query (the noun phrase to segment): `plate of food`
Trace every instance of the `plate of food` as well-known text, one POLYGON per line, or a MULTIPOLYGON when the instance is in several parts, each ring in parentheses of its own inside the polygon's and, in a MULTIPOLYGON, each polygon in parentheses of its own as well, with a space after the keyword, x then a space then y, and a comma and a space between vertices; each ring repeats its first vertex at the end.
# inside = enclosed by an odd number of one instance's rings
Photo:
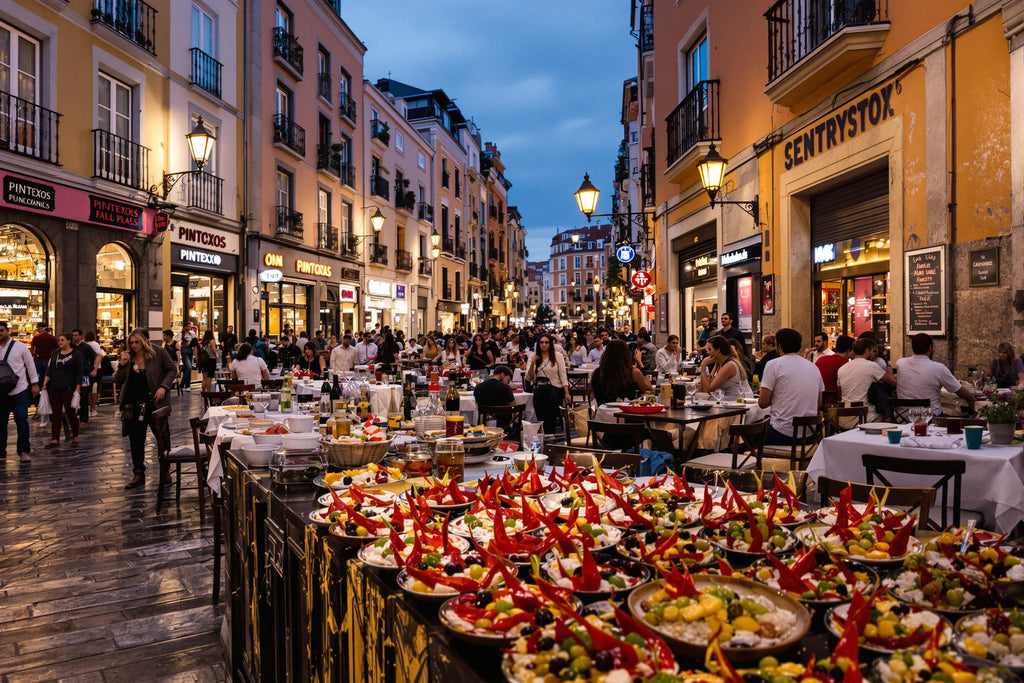
POLYGON ((900 563, 910 555, 919 553, 923 547, 921 541, 908 534, 916 525, 916 517, 907 520, 902 530, 908 530, 906 534, 883 529, 877 525, 868 524, 863 527, 839 528, 818 524, 809 524, 798 527, 792 531, 803 545, 809 548, 818 548, 832 556, 846 557, 866 563, 883 565, 900 563))
POLYGON ((969 655, 994 662, 1019 672, 1024 672, 1024 610, 1019 609, 991 608, 980 613, 962 617, 955 625, 954 643, 957 648, 969 655))
POLYGON ((650 414, 659 413, 665 411, 666 407, 660 404, 640 401, 636 401, 620 407, 621 412, 632 414, 650 414))
POLYGON ((709 541, 686 529, 665 528, 657 530, 638 531, 626 536, 617 547, 618 551, 626 557, 638 560, 648 565, 660 568, 667 568, 684 564, 689 567, 702 567, 714 563, 721 555, 709 541))
POLYGON ((612 595, 626 594, 649 580, 651 571, 639 562, 622 558, 597 561, 587 549, 581 553, 549 553, 540 565, 541 572, 554 585, 572 591, 582 599, 589 601, 604 599, 612 595))
POLYGON ((514 586, 510 585, 482 589, 475 593, 464 593, 446 600, 439 609, 439 618, 442 624, 457 637, 477 645, 494 646, 506 645, 520 636, 528 636, 535 631, 569 616, 566 607, 579 608, 580 602, 568 590, 548 587, 544 591, 536 585, 516 582, 514 586))
POLYGON ((556 511, 557 515, 566 518, 576 510, 585 509, 590 502, 597 507, 600 514, 606 514, 616 507, 614 499, 609 496, 596 493, 583 492, 577 488, 568 491, 551 493, 543 496, 540 500, 543 508, 556 511))
MULTIPOLYGON (((323 525, 346 524, 349 520, 350 515, 343 509, 339 510, 329 505, 308 512, 308 518, 314 523, 323 525)), ((390 508, 385 507, 383 508, 363 508, 358 511, 368 519, 378 519, 385 520, 390 517, 390 508)), ((358 536, 358 524, 354 529, 353 536, 358 536)))
POLYGON ((998 606, 1002 597, 995 582, 991 582, 984 576, 931 565, 924 555, 912 555, 905 559, 902 567, 893 571, 884 582, 889 593, 901 601, 922 606, 941 613, 958 616, 965 613, 998 606))
POLYGON ((807 605, 818 606, 839 604, 851 600, 854 593, 865 595, 873 593, 879 583, 879 577, 874 570, 858 562, 838 559, 834 561, 810 551, 799 556, 781 559, 770 555, 756 563, 746 570, 747 576, 774 589, 783 591, 807 605))
POLYGON ((885 430, 894 429, 900 429, 900 425, 895 423, 881 422, 873 422, 871 423, 865 423, 858 425, 859 429, 869 434, 881 435, 885 430))
MULTIPOLYGON (((411 555, 415 552, 428 559, 443 554, 444 540, 440 531, 428 529, 410 531, 397 535, 398 543, 389 537, 381 537, 360 548, 357 555, 362 562, 375 568, 385 570, 398 570, 411 555)), ((468 554, 470 547, 468 540, 453 534, 448 537, 448 543, 462 553, 467 554, 467 562, 474 557, 468 554)))
POLYGON ((398 497, 395 493, 381 489, 369 488, 364 489, 356 484, 346 489, 339 491, 329 491, 317 498, 318 505, 329 506, 335 503, 335 497, 346 505, 352 506, 358 510, 364 508, 375 508, 390 507, 398 497))
POLYGON ((908 650, 923 650, 929 645, 937 629, 941 630, 938 641, 939 647, 946 647, 952 640, 952 627, 942 616, 917 605, 907 604, 890 598, 880 597, 865 602, 858 593, 851 603, 842 604, 829 609, 825 616, 825 626, 836 638, 841 637, 846 627, 851 610, 862 615, 858 638, 861 647, 872 652, 887 653, 908 650), (858 608, 866 606, 863 612, 858 608))
POLYGON ((752 661, 784 651, 796 644, 809 631, 811 616, 807 609, 792 597, 745 578, 701 574, 692 576, 684 576, 671 570, 663 578, 640 587, 631 594, 628 601, 630 612, 665 639, 677 654, 690 659, 701 660, 716 631, 724 653, 730 662, 752 661))
POLYGON ((732 519, 714 528, 705 529, 701 532, 711 543, 728 552, 746 556, 754 555, 761 556, 770 550, 776 553, 788 552, 797 546, 797 538, 787 528, 768 523, 765 516, 755 514, 753 526, 748 519, 732 519))
POLYGON ((499 586, 504 582, 496 564, 489 566, 477 557, 471 558, 481 563, 470 564, 466 561, 449 553, 441 556, 434 562, 421 562, 414 566, 410 563, 401 570, 397 578, 398 585, 407 595, 424 601, 440 603, 455 595, 463 593, 476 593, 482 589, 499 586))
POLYGON ((314 485, 325 489, 329 487, 338 490, 343 490, 354 484, 364 486, 383 485, 403 481, 407 475, 397 467, 386 466, 375 463, 370 463, 365 466, 347 469, 337 472, 329 472, 314 479, 314 485))
POLYGON ((971 657, 964 657, 954 652, 930 649, 923 652, 904 651, 876 659, 871 665, 872 679, 885 683, 924 683, 930 681, 957 681, 987 683, 1019 683, 1020 679, 1008 669, 971 657))

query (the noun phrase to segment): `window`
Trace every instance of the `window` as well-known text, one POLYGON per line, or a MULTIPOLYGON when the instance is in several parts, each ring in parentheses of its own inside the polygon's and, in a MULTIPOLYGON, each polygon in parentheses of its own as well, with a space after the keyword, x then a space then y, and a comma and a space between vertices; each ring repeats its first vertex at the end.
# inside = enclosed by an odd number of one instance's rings
POLYGON ((97 118, 98 128, 126 139, 131 139, 132 135, 131 124, 131 111, 132 89, 128 86, 101 72, 98 77, 98 105, 97 118))
POLYGON ((563 270, 563 272, 566 268, 566 258, 564 257, 560 257, 559 262, 559 270, 563 270))
POLYGON ((461 188, 460 177, 460 170, 456 167, 454 170, 454 193, 455 197, 460 197, 461 188))
POLYGON ((559 295, 559 302, 562 303, 566 303, 566 291, 564 290, 560 290, 559 295))
POLYGON ((191 47, 198 48, 208 55, 215 58, 217 53, 216 48, 214 19, 206 10, 193 4, 191 11, 191 47))
POLYGON ((581 256, 577 255, 573 257, 573 267, 577 269, 581 268, 581 256))
POLYGON ((449 214, 449 209, 447 205, 442 205, 441 210, 442 237, 444 241, 448 241, 449 224, 448 226, 449 214))
POLYGON ((320 46, 318 50, 317 62, 318 66, 318 82, 317 87, 318 95, 329 102, 331 99, 331 71, 330 54, 326 49, 320 46))
POLYGON ((277 169, 275 179, 276 206, 292 208, 291 198, 292 176, 289 172, 281 169, 277 169))
MULTIPOLYGON (((0 91, 38 105, 39 44, 31 38, 0 22, 0 91)), ((25 110, 10 103, 0 107, 0 143, 15 139, 18 147, 35 149, 36 124, 34 110, 30 107, 25 110)))
POLYGON ((563 273, 559 273, 559 286, 566 286, 566 273, 562 272, 563 273))
POLYGON ((353 206, 350 202, 342 201, 341 203, 340 230, 342 235, 346 235, 350 234, 351 230, 353 206))
POLYGON ((708 43, 707 36, 705 33, 693 46, 687 53, 686 57, 687 63, 687 74, 688 76, 687 91, 692 90, 698 83, 708 80, 708 43))
POLYGON ((420 169, 425 169, 425 155, 421 152, 417 152, 417 164, 420 169))
POLYGON ((279 83, 275 92, 275 114, 291 119, 292 101, 292 96, 290 91, 279 83))
POLYGON ((339 87, 340 103, 343 110, 344 111, 348 103, 352 89, 351 82, 351 75, 346 72, 343 68, 340 72, 339 87))
POLYGON ((396 131, 395 140, 395 146, 397 151, 404 154, 404 137, 402 133, 396 131))
POLYGON ((278 4, 275 8, 275 27, 283 29, 285 33, 292 34, 292 15, 290 11, 282 5, 278 4))
POLYGON ((457 244, 461 244, 461 216, 457 214, 454 217, 454 231, 455 239, 457 244))
POLYGON ((325 159, 332 141, 331 124, 331 120, 321 113, 318 117, 318 146, 322 147, 325 159))
POLYGON ((344 165, 348 165, 351 164, 352 147, 352 142, 350 137, 341 133, 339 141, 341 148, 337 153, 339 155, 340 163, 344 165))
POLYGON ((449 177, 447 159, 442 158, 442 164, 441 168, 442 174, 441 181, 442 187, 447 188, 449 187, 449 177))
POLYGON ((330 193, 322 189, 318 189, 318 223, 330 224, 330 193))

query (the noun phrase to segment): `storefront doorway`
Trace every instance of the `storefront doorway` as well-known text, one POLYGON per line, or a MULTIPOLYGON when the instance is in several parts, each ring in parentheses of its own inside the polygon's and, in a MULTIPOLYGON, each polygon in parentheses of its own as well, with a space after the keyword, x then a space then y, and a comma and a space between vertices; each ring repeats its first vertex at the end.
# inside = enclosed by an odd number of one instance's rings
POLYGON ((341 336, 340 319, 340 308, 337 288, 329 285, 326 289, 326 298, 320 302, 319 317, 319 329, 323 331, 324 337, 329 339, 333 335, 341 336))
POLYGON ((264 283, 263 290, 266 296, 263 302, 263 313, 262 318, 265 325, 264 333, 275 339, 280 337, 282 329, 287 325, 296 335, 303 331, 309 332, 309 296, 310 286, 301 284, 283 283, 264 283))
POLYGON ((874 332, 881 348, 888 349, 890 342, 889 306, 890 275, 886 272, 872 275, 821 280, 817 299, 819 310, 820 330, 828 334, 833 341, 840 335, 858 336, 867 331, 874 332))
POLYGON ((96 283, 97 309, 96 324, 101 343, 114 339, 124 338, 134 325, 134 264, 127 250, 115 243, 109 243, 101 248, 97 255, 97 278, 96 283))
POLYGON ((171 329, 177 331, 181 330, 186 321, 193 321, 200 331, 204 332, 209 329, 219 333, 226 329, 227 321, 227 290, 226 279, 222 277, 172 272, 171 285, 171 329))
POLYGON ((29 232, 14 224, 0 225, 0 319, 8 321, 12 335, 16 337, 26 337, 34 333, 35 326, 38 322, 49 321, 48 304, 49 271, 47 254, 41 242, 29 232))

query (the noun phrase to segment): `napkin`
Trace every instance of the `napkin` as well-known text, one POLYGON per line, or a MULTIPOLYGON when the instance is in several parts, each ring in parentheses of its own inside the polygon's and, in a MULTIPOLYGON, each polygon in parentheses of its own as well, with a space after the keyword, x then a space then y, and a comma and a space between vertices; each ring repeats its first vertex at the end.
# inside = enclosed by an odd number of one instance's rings
POLYGON ((929 436, 925 437, 905 436, 901 439, 901 446, 935 449, 953 449, 961 447, 965 445, 964 439, 959 436, 929 436))

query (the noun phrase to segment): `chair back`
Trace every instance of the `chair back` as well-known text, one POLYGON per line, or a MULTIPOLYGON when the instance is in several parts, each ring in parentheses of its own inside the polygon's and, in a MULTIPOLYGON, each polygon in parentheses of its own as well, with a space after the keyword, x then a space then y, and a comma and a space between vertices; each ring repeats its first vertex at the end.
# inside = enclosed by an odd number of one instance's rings
POLYGON ((854 428, 866 421, 868 410, 867 406, 833 406, 825 410, 825 429, 827 435, 831 435, 854 428))
POLYGON ((807 464, 811 458, 815 449, 823 437, 824 425, 824 418, 820 413, 814 415, 795 417, 792 422, 793 426, 793 434, 790 452, 790 470, 806 469, 807 464))
POLYGON ((822 400, 823 406, 832 406, 838 403, 838 392, 826 390, 822 392, 822 400))
POLYGON ((638 454, 643 443, 649 436, 645 427, 635 423, 611 423, 594 420, 588 420, 588 430, 590 438, 590 444, 595 447, 611 450, 624 450, 631 449, 638 454))
POLYGON ((519 404, 512 406, 483 406, 478 408, 480 424, 486 426, 489 420, 493 420, 496 426, 500 426, 507 431, 511 433, 520 433, 522 428, 522 422, 525 411, 525 404, 519 404), (499 422, 499 417, 508 419, 501 419, 499 422))
MULTIPOLYGON (((209 420, 198 417, 194 417, 189 419, 189 424, 193 439, 194 454, 199 455, 202 459, 209 460, 212 455, 213 448, 216 440, 216 435, 210 435, 206 434, 209 420)), ((190 460, 193 458, 184 458, 190 460)))
POLYGON ((262 381, 262 389, 265 391, 279 391, 283 388, 284 380, 282 379, 268 379, 262 381))
POLYGON ((767 417, 758 422, 747 424, 734 424, 729 427, 729 450, 732 455, 732 469, 743 469, 743 465, 749 465, 753 459, 753 467, 759 471, 762 467, 762 458, 767 432, 770 421, 767 417))
POLYGON ((967 468, 964 460, 922 460, 867 454, 862 454, 862 463, 865 469, 868 484, 873 484, 876 479, 886 486, 892 486, 882 472, 918 475, 925 477, 939 477, 931 486, 937 503, 941 491, 941 525, 938 529, 944 529, 951 524, 959 527, 961 514, 962 478, 967 468), (952 507, 949 506, 950 483, 952 486, 952 507))
POLYGON ((905 509, 912 514, 916 509, 919 513, 918 530, 927 530, 929 514, 935 498, 935 489, 928 487, 890 487, 838 480, 822 475, 818 480, 817 485, 821 498, 821 507, 831 506, 830 499, 837 499, 844 489, 849 486, 852 490, 852 501, 866 502, 872 499, 872 491, 878 500, 886 499, 886 505, 905 509))
POLYGON ((224 401, 232 397, 233 393, 226 391, 203 391, 201 394, 205 410, 206 409, 223 405, 224 401))
POLYGON ((224 382, 224 386, 227 391, 237 394, 241 394, 247 392, 252 392, 256 390, 256 384, 249 384, 242 382, 224 382))
POLYGON ((910 421, 908 410, 915 408, 930 407, 930 399, 905 399, 893 398, 887 400, 893 422, 900 423, 906 423, 910 421))
POLYGON ((605 470, 612 469, 625 469, 630 476, 638 476, 642 457, 637 453, 626 453, 619 451, 590 448, 586 448, 557 444, 548 444, 544 446, 543 453, 548 456, 553 465, 563 465, 570 456, 577 465, 584 467, 595 467, 595 461, 605 470))

